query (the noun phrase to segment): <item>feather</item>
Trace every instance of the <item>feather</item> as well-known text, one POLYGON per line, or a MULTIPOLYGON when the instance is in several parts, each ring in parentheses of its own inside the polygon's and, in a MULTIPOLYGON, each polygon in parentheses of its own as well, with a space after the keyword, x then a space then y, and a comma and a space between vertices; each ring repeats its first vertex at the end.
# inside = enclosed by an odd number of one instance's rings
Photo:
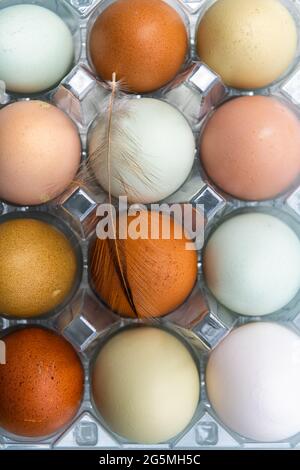
POLYGON ((83 162, 76 179, 77 185, 94 189, 100 186, 107 192, 115 196, 127 196, 131 200, 143 202, 143 188, 146 188, 155 194, 156 189, 159 188, 159 169, 154 166, 155 158, 145 153, 141 144, 135 136, 132 129, 129 130, 126 124, 134 112, 134 104, 137 98, 124 93, 126 87, 123 81, 117 81, 114 73, 114 80, 105 83, 110 92, 107 97, 101 104, 101 111, 89 132, 89 154, 87 160, 83 162), (110 174, 107 173, 107 157, 110 153, 110 174), (109 142, 107 130, 109 115, 111 119, 110 124, 109 142), (113 95, 113 113, 110 112, 112 95, 113 95))
POLYGON ((102 104, 104 110, 101 116, 102 131, 99 135, 96 130, 97 143, 94 151, 90 153, 87 161, 83 162, 75 182, 79 186, 96 186, 95 168, 106 172, 108 185, 107 189, 110 212, 109 216, 113 233, 113 239, 98 240, 95 244, 91 260, 91 269, 95 284, 112 286, 110 280, 117 275, 118 279, 118 288, 113 291, 108 303, 113 310, 118 311, 121 304, 126 304, 124 309, 138 318, 138 314, 128 280, 126 258, 126 251, 124 241, 119 239, 117 223, 114 217, 113 209, 112 182, 116 180, 121 183, 125 193, 133 190, 124 175, 127 167, 146 184, 152 185, 150 177, 143 174, 136 157, 139 153, 140 149, 134 137, 126 132, 122 125, 122 119, 127 116, 130 111, 130 97, 123 94, 124 84, 116 81, 116 74, 114 73, 111 81, 107 83, 110 93, 106 102, 102 104), (112 172, 112 159, 116 157, 115 147, 121 163, 120 170, 116 168, 116 164, 112 172), (119 148, 123 149, 119 154, 119 148))
MULTIPOLYGON (((154 167, 150 165, 153 158, 147 158, 147 166, 139 164, 143 157, 140 145, 124 124, 128 115, 131 111, 132 98, 124 95, 114 73, 109 85, 110 93, 108 100, 104 105, 104 111, 92 131, 90 145, 93 150, 79 175, 79 180, 86 184, 94 184, 96 179, 95 173, 99 172, 106 175, 110 225, 113 237, 102 239, 97 237, 92 248, 90 261, 91 277, 94 289, 102 300, 115 312, 129 317, 154 319, 169 312, 168 306, 177 307, 189 293, 195 281, 196 261, 192 258, 192 283, 185 288, 183 297, 177 303, 178 293, 171 300, 163 290, 163 286, 173 285, 173 279, 177 280, 176 275, 168 272, 167 266, 174 270, 178 269, 176 259, 170 267, 170 251, 165 252, 165 247, 170 244, 170 240, 152 240, 149 234, 146 240, 121 239, 119 223, 123 215, 115 215, 114 202, 114 187, 116 183, 122 186, 125 195, 135 192, 138 200, 138 190, 134 190, 131 183, 134 174, 135 181, 151 189, 157 184, 157 176, 154 167), (126 177, 130 172, 130 180, 126 177), (161 283, 159 275, 163 276, 161 283), (163 303, 163 307, 158 306, 163 303)), ((150 211, 145 216, 149 224, 150 216, 150 211)), ((184 250, 184 239, 180 251, 184 250)), ((125 217, 132 218, 125 213, 125 217)), ((178 283, 178 290, 182 287, 178 283)))
MULTIPOLYGON (((116 272, 120 280, 121 286, 125 293, 128 301, 134 313, 136 314, 136 310, 127 279, 126 272, 126 257, 124 251, 124 246, 118 235, 113 209, 113 204, 111 192, 111 163, 112 141, 112 130, 114 107, 117 90, 116 74, 113 73, 111 85, 111 91, 107 115, 106 139, 104 140, 107 142, 106 149, 106 160, 108 180, 108 193, 110 217, 111 221, 111 226, 113 229, 113 239, 107 238, 105 241, 108 245, 109 252, 113 263, 112 267, 116 272)), ((96 253, 96 257, 101 256, 100 263, 98 258, 97 266, 101 269, 106 260, 107 250, 100 249, 100 253, 96 253)), ((95 265, 92 260, 93 267, 95 265)), ((96 273, 97 278, 99 274, 96 273)))

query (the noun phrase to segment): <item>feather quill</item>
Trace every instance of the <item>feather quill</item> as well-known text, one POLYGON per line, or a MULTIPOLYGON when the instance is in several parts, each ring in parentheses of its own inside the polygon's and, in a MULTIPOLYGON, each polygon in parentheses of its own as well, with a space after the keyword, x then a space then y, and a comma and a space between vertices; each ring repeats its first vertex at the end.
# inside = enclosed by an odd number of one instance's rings
MULTIPOLYGON (((112 240, 108 238, 105 240, 109 246, 109 251, 112 258, 115 270, 118 275, 123 289, 130 305, 135 314, 137 314, 134 302, 128 282, 126 274, 126 257, 124 251, 124 245, 119 238, 113 210, 113 203, 111 191, 111 163, 112 141, 112 128, 114 107, 117 91, 116 73, 113 73, 111 84, 111 91, 107 115, 107 127, 106 131, 107 153, 106 158, 108 181, 108 195, 111 224, 113 231, 113 238, 112 240)), ((101 260, 96 264, 101 268, 102 265, 101 260)), ((103 250, 100 250, 100 255, 103 255, 103 250)), ((97 252, 95 256, 98 256, 97 252)))
POLYGON ((132 311, 135 317, 139 317, 130 286, 127 273, 126 250, 124 240, 119 238, 117 223, 113 209, 114 199, 112 195, 112 184, 115 180, 123 186, 124 193, 133 192, 133 189, 125 176, 127 167, 145 185, 152 187, 155 179, 151 173, 144 173, 136 158, 140 153, 139 145, 133 135, 125 130, 122 124, 122 119, 130 113, 130 106, 131 98, 123 93, 126 89, 124 83, 116 80, 116 74, 113 73, 111 81, 106 84, 110 92, 101 114, 102 124, 101 135, 97 134, 97 128, 94 135, 98 138, 94 150, 82 164, 74 184, 83 187, 94 188, 98 186, 95 174, 95 168, 106 172, 108 185, 107 194, 110 211, 109 216, 113 234, 113 239, 98 240, 95 244, 91 260, 91 270, 93 274, 94 283, 101 285, 107 284, 111 285, 110 279, 117 275, 121 292, 116 289, 115 292, 111 292, 109 303, 113 310, 117 311, 120 304, 124 303, 124 297, 120 294, 124 293, 127 303, 127 310, 132 311), (115 164, 112 171, 113 164, 112 159, 117 157, 120 169, 115 164))

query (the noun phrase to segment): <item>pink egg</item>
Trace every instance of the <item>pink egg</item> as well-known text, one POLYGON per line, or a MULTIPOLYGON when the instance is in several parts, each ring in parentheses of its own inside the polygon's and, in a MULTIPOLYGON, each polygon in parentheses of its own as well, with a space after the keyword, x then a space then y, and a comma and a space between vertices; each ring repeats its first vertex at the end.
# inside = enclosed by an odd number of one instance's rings
POLYGON ((300 124, 297 116, 282 102, 275 98, 262 96, 245 96, 229 101, 216 110, 205 126, 200 143, 200 157, 206 173, 217 186, 227 193, 237 198, 247 200, 261 200, 273 198, 286 191, 296 182, 300 173, 300 124))
POLYGON ((75 125, 66 114, 51 104, 40 101, 19 101, 4 107, 0 112, 0 198, 19 205, 35 205, 44 203, 58 196, 65 190, 75 177, 80 163, 81 153, 81 142, 75 125))

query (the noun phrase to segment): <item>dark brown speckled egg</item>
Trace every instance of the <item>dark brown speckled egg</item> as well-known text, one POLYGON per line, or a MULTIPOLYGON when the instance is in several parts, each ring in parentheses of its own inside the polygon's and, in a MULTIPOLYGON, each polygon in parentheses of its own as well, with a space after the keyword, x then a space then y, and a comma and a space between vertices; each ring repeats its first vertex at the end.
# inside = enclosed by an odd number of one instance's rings
POLYGON ((84 375, 81 361, 70 343, 52 331, 37 327, 28 327, 24 329, 12 331, 1 339, 5 342, 6 352, 6 364, 0 364, 0 426, 9 432, 26 437, 42 437, 50 435, 68 424, 76 414, 80 405, 83 394, 84 375))

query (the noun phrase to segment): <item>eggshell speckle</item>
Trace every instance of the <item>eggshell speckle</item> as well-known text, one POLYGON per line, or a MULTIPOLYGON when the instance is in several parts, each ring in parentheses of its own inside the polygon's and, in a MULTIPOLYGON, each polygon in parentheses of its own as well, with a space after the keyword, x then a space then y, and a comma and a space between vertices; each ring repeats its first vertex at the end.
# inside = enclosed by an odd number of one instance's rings
POLYGON ((2 338, 6 348, 6 364, 0 364, 0 425, 7 431, 21 436, 32 437, 43 437, 51 434, 68 424, 77 412, 82 398, 84 377, 82 365, 72 346, 64 339, 51 331, 35 327, 13 331, 2 338))
POLYGON ((9 105, 0 110, 0 198, 19 205, 35 205, 44 203, 58 196, 65 190, 75 177, 80 163, 81 153, 81 145, 79 136, 76 128, 72 121, 60 110, 53 105, 40 101, 20 101, 9 105))
POLYGON ((206 383, 209 400, 218 416, 230 429, 246 437, 257 441, 272 442, 287 439, 300 431, 300 409, 299 405, 300 387, 300 338, 296 333, 279 324, 271 323, 252 323, 238 328, 229 334, 210 355, 206 372, 206 383))
POLYGON ((4 81, 8 90, 20 93, 36 93, 52 87, 64 77, 71 67, 74 54, 74 47, 72 35, 68 27, 60 17, 48 9, 37 5, 15 5, 0 10, 0 80, 4 81))
POLYGON ((97 19, 91 31, 89 45, 91 60, 98 74, 105 80, 111 80, 114 71, 117 76, 117 80, 121 80, 130 91, 142 93, 149 92, 161 87, 174 78, 179 71, 184 62, 188 47, 188 41, 186 29, 183 21, 175 9, 162 0, 117 0, 103 11, 97 19))
POLYGON ((32 317, 46 313, 59 306, 70 293, 75 281, 77 270, 77 260, 73 247, 64 234, 51 225, 40 220, 19 218, 0 223, 0 313, 21 317, 32 317))
POLYGON ((122 331, 109 340, 101 350, 95 362, 92 377, 93 398, 97 409, 111 429, 130 441, 146 444, 157 444, 174 437, 186 427, 192 419, 198 404, 200 387, 198 370, 191 354, 181 341, 168 332, 156 328, 142 327, 122 331))
POLYGON ((206 12, 200 22, 196 38, 198 55, 203 61, 219 74, 226 84, 235 88, 252 89, 267 86, 284 74, 292 62, 296 54, 297 44, 297 31, 294 19, 282 2, 277 0, 217 0, 206 12))
POLYGON ((200 151, 201 161, 207 174, 218 187, 239 199, 258 200, 273 198, 286 191, 296 182, 300 174, 300 123, 298 117, 282 102, 274 98, 262 96, 246 96, 228 101, 217 110, 208 121, 204 129, 200 143, 200 151))
MULTIPOLYGON (((149 238, 145 239, 141 238, 134 239, 129 236, 124 240, 119 241, 120 251, 125 260, 126 274, 136 312, 133 309, 127 299, 111 249, 111 245, 108 240, 96 239, 92 246, 91 253, 90 275, 93 287, 102 300, 113 310, 122 315, 132 317, 159 317, 171 312, 181 305, 190 294, 196 282, 197 276, 197 252, 193 250, 186 250, 186 244, 191 242, 184 236, 179 239, 175 239, 174 225, 178 228, 178 223, 171 218, 170 231, 170 239, 162 239, 161 227, 158 232, 160 239, 151 239, 149 233, 149 238)), ((142 211, 138 219, 134 216, 128 216, 128 232, 130 236, 130 223, 139 220, 142 228, 146 222, 158 228, 163 222, 168 222, 165 216, 158 212, 148 212, 142 211)), ((125 216, 121 216, 121 225, 124 220, 125 216)))
POLYGON ((236 313, 253 316, 270 314, 286 306, 296 295, 300 288, 300 241, 295 232, 285 223, 273 216, 261 213, 248 213, 235 216, 222 223, 209 239, 204 251, 203 265, 206 283, 219 302, 236 313))

